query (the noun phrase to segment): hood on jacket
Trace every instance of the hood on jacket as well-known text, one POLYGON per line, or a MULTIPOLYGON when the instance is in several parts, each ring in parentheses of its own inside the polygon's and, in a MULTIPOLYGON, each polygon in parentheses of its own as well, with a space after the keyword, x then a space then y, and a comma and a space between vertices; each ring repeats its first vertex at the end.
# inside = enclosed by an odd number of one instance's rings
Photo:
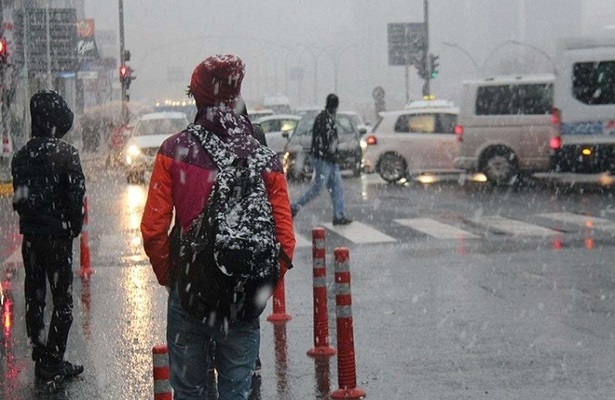
POLYGON ((50 90, 41 90, 32 96, 30 102, 30 109, 32 124, 32 136, 54 137, 59 138, 63 137, 72 127, 74 115, 65 101, 56 91, 50 90))
POLYGON ((233 109, 228 108, 223 104, 218 107, 204 107, 199 110, 195 119, 195 124, 201 125, 206 129, 217 135, 222 141, 230 145, 239 156, 243 157, 253 152, 259 145, 258 141, 253 138, 253 128, 247 116, 239 114, 233 109))

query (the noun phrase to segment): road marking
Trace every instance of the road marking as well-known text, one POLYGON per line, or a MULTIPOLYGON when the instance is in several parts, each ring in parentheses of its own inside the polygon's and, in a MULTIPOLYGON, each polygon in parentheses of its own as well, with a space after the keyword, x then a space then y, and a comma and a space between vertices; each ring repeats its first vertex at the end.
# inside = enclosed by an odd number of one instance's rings
POLYGON ((334 226, 330 223, 323 224, 324 227, 332 231, 356 244, 394 242, 397 240, 365 224, 355 221, 350 224, 334 226))
POLYGON ((439 239, 449 239, 472 238, 479 238, 480 236, 474 234, 463 230, 454 226, 446 224, 427 218, 414 218, 410 219, 395 219, 394 222, 413 229, 439 239))
POLYGON ((494 230, 516 236, 546 236, 559 234, 559 231, 554 230, 537 225, 523 222, 522 221, 505 218, 497 216, 493 216, 491 217, 481 217, 472 219, 473 222, 479 225, 485 226, 494 230))
POLYGON ((580 226, 599 229, 603 228, 612 229, 615 225, 613 221, 608 219, 577 214, 566 212, 561 213, 553 213, 537 214, 537 216, 561 222, 574 224, 580 226))

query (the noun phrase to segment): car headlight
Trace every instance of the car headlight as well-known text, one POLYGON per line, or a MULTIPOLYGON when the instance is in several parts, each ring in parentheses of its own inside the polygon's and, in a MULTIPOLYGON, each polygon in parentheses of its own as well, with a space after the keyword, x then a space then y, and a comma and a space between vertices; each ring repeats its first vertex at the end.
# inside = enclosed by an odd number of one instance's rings
POLYGON ((139 155, 141 154, 141 150, 138 146, 134 145, 130 145, 127 150, 127 154, 134 157, 139 155))

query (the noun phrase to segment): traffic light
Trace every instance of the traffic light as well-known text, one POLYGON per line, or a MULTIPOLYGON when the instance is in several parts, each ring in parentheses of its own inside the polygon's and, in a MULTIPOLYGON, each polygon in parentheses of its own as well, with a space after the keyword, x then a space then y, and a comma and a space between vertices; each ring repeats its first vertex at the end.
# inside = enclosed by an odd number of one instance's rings
POLYGON ((422 79, 425 80, 427 77, 427 73, 426 58, 424 55, 418 59, 414 65, 417 71, 418 76, 422 79))
POLYGON ((6 63, 8 55, 6 39, 2 38, 0 38, 0 63, 4 64, 5 63, 6 63))
POLYGON ((439 56, 431 54, 430 55, 430 65, 431 69, 430 74, 430 78, 433 79, 437 77, 439 73, 439 72, 437 68, 439 65, 438 61, 439 57, 439 56))
POLYGON ((129 79, 129 73, 130 75, 129 68, 127 65, 123 64, 124 65, 121 65, 119 70, 120 82, 123 84, 125 84, 126 80, 129 79))
POLYGON ((121 64, 119 71, 120 81, 123 87, 127 90, 128 90, 132 81, 136 79, 136 75, 133 75, 134 70, 129 66, 125 64, 123 64, 122 66, 121 64))

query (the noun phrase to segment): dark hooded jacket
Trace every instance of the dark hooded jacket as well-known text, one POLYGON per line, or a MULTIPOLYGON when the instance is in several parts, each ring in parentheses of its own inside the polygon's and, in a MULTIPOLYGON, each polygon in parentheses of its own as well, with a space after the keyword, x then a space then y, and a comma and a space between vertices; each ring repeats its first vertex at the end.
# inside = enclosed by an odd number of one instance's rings
POLYGON ((32 96, 30 103, 32 126, 32 139, 14 155, 11 166, 14 193, 13 200, 13 208, 18 212, 20 219, 20 230, 21 234, 47 237, 77 237, 82 229, 84 214, 85 181, 77 149, 61 138, 72 128, 73 114, 67 104, 57 92, 45 89, 32 96))
POLYGON ((312 156, 330 163, 335 163, 338 157, 338 148, 339 140, 335 117, 335 113, 337 109, 339 101, 337 95, 331 94, 327 97, 325 109, 319 113, 315 119, 313 127, 311 149, 312 156))

